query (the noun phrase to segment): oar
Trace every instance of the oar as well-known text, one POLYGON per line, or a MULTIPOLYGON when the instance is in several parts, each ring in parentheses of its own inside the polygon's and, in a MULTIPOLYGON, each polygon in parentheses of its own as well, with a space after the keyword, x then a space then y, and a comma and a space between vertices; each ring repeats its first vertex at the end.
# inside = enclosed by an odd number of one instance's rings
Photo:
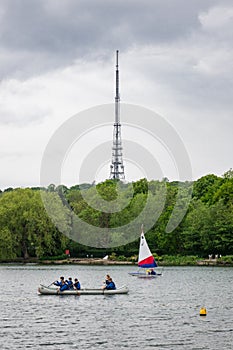
POLYGON ((54 282, 55 282, 57 281, 53 281, 50 285, 47 286, 47 288, 54 284, 54 282))

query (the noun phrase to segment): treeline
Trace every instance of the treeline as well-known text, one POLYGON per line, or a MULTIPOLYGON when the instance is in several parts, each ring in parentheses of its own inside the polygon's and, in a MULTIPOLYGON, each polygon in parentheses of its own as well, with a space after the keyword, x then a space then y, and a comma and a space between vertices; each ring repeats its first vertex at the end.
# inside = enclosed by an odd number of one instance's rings
POLYGON ((210 254, 233 255, 233 173, 231 169, 222 176, 207 175, 193 182, 169 182, 166 178, 162 181, 148 181, 144 179, 128 184, 112 180, 108 180, 95 186, 91 184, 84 184, 70 187, 50 185, 46 188, 9 188, 0 193, 0 260, 4 261, 19 258, 25 259, 34 257, 39 259, 62 256, 67 248, 72 256, 81 257, 91 256, 102 257, 106 254, 130 256, 137 255, 139 239, 128 244, 130 232, 119 231, 110 237, 98 237, 98 244, 82 237, 73 240, 74 220, 74 215, 91 226, 98 228, 118 228, 135 220, 139 238, 141 221, 136 222, 145 207, 147 211, 145 215, 150 216, 151 228, 146 235, 148 243, 153 253, 159 256, 164 255, 190 255, 205 257, 210 254), (46 195, 46 202, 49 206, 52 213, 56 213, 55 225, 53 216, 48 212, 42 195, 46 195), (109 244, 113 248, 94 248, 104 246, 105 239, 110 239, 109 244), (116 207, 111 211, 106 210, 106 202, 116 207), (174 229, 168 229, 172 217, 174 229), (79 244, 86 241, 87 245, 79 244), (148 201, 151 205, 147 208, 148 201), (99 199, 103 198, 103 204, 99 199))

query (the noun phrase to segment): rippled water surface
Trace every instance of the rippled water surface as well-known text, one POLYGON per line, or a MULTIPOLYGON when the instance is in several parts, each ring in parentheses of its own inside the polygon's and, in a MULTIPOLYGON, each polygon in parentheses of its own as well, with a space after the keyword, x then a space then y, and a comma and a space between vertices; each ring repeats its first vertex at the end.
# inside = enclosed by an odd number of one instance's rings
POLYGON ((135 268, 127 266, 87 266, 69 265, 49 266, 27 265, 20 266, 12 265, 0 265, 1 282, 1 290, 0 307, 1 311, 0 326, 0 349, 4 350, 35 349, 61 350, 66 349, 141 349, 145 350, 154 349, 184 350, 215 349, 233 350, 233 294, 232 290, 233 268, 187 267, 167 267, 163 269, 163 276, 152 280, 138 279, 127 274, 135 268), (106 296, 102 295, 60 296, 43 296, 36 294, 39 283, 48 285, 63 274, 66 278, 70 276, 79 278, 83 287, 100 287, 106 273, 110 273, 118 287, 126 283, 130 290, 129 295, 120 295, 106 296), (198 316, 201 306, 207 307, 207 317, 198 316))

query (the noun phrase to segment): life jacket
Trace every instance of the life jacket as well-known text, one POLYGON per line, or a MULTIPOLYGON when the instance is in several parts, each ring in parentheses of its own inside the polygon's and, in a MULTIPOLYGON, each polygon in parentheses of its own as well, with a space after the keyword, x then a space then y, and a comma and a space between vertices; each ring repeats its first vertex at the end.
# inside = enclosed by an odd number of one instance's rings
POLYGON ((75 288, 79 290, 80 288, 81 290, 81 286, 79 281, 75 283, 74 284, 75 288))
POLYGON ((73 282, 71 280, 67 280, 69 281, 66 281, 67 285, 68 285, 69 289, 73 289, 73 282))
POLYGON ((116 288, 115 284, 112 280, 106 287, 106 289, 111 290, 115 290, 116 288))
POLYGON ((65 283, 64 284, 60 286, 60 291, 63 291, 69 289, 68 285, 65 283))

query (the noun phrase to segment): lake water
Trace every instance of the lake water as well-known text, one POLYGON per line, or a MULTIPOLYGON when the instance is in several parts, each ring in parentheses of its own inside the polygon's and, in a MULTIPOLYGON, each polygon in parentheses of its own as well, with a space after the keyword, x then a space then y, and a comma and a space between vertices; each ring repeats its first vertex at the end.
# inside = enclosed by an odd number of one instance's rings
POLYGON ((163 269, 163 275, 151 280, 140 279, 131 276, 127 273, 137 269, 131 266, 90 266, 68 265, 50 266, 28 265, 19 266, 13 265, 0 265, 1 286, 0 301, 1 318, 0 323, 0 350, 32 349, 36 350, 91 349, 139 349, 200 350, 233 349, 233 294, 232 290, 233 268, 205 267, 167 267, 163 269), (79 278, 83 287, 100 287, 107 272, 111 274, 117 286, 127 284, 130 290, 128 295, 120 295, 106 296, 102 295, 62 296, 45 296, 36 294, 39 283, 47 285, 61 276, 79 278), (199 312, 201 307, 207 307, 207 317, 200 317, 199 312))

